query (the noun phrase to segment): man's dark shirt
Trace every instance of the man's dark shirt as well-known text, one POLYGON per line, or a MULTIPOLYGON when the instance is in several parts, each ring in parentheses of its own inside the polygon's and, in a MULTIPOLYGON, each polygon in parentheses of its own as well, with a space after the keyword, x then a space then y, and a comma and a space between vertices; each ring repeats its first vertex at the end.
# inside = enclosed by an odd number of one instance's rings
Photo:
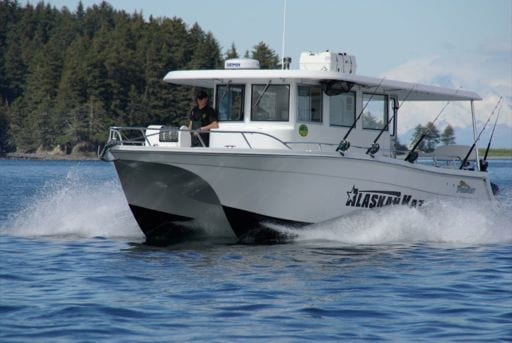
MULTIPOLYGON (((192 124, 191 130, 196 130, 208 125, 215 121, 218 121, 218 117, 216 111, 208 105, 201 109, 200 110, 197 106, 192 109, 189 119, 192 124)), ((201 136, 206 146, 209 146, 209 133, 202 133, 201 136)), ((192 138, 192 146, 201 146, 199 139, 193 135, 192 138)))

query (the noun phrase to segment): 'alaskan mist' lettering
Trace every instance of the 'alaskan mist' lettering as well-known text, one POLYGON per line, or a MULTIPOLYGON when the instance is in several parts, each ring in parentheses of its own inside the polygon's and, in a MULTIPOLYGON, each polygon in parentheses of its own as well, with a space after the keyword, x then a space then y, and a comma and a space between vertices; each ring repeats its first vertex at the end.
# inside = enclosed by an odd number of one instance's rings
POLYGON ((351 190, 347 192, 347 200, 345 206, 352 207, 371 208, 375 208, 394 205, 405 205, 411 207, 423 206, 424 200, 420 199, 415 199, 411 194, 402 194, 401 192, 380 190, 360 190, 354 185, 351 190))

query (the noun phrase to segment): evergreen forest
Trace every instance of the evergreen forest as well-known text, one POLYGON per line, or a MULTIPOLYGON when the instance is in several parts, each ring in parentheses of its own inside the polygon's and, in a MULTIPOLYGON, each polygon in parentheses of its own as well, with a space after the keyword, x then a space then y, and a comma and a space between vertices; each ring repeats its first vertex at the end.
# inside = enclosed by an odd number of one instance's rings
MULTIPOLYGON (((143 126, 160 123, 177 126, 185 123, 196 90, 164 83, 162 79, 168 71, 180 69, 210 69, 221 68, 225 59, 239 57, 234 43, 224 52, 211 32, 205 32, 197 23, 189 27, 181 18, 143 18, 142 13, 129 14, 104 2, 85 8, 81 2, 73 11, 66 8, 58 9, 42 2, 22 5, 15 0, 0 0, 0 154, 10 152, 35 152, 58 151, 65 154, 74 151, 95 151, 97 145, 105 143, 109 126, 143 126)), ((247 51, 244 56, 260 59, 261 68, 276 68, 280 58, 264 42, 257 43, 251 52, 247 51)))

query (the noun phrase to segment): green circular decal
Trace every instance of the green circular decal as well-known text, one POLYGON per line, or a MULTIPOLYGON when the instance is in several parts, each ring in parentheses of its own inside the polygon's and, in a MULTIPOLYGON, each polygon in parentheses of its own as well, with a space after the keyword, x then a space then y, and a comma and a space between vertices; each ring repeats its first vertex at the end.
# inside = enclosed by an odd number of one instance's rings
POLYGON ((299 127, 299 135, 303 137, 306 137, 308 134, 308 128, 305 124, 301 124, 299 127))

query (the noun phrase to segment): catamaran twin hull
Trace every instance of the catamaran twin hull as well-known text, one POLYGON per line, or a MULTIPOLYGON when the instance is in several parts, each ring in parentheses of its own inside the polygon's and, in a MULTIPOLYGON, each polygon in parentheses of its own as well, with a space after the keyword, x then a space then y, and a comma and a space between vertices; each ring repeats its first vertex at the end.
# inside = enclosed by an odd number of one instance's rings
POLYGON ((137 146, 119 146, 111 148, 117 171, 130 207, 149 243, 169 243, 188 234, 201 232, 206 235, 243 238, 273 223, 299 227, 332 219, 359 210, 367 210, 391 205, 420 206, 426 201, 436 198, 445 199, 463 198, 468 199, 491 200, 493 196, 487 173, 471 171, 436 168, 378 156, 374 158, 366 155, 341 156, 337 153, 318 153, 263 150, 231 151, 224 149, 202 148, 189 148, 171 149, 137 146))

